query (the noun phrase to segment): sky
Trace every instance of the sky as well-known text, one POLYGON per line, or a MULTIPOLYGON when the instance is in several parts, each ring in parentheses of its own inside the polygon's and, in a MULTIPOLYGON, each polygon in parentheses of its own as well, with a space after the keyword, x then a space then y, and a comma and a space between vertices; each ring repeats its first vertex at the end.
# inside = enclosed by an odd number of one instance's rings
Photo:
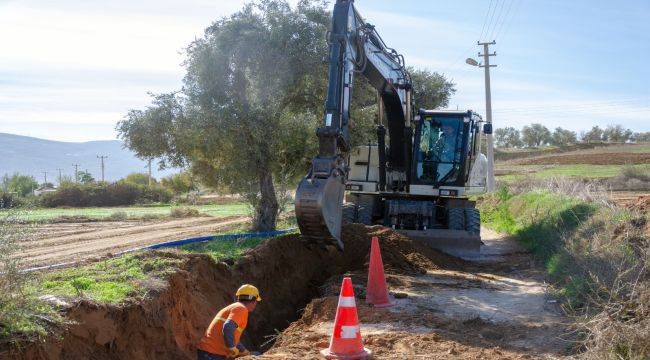
MULTIPOLYGON (((579 131, 598 125, 620 124, 636 131, 650 131, 650 67, 645 64, 650 56, 650 0, 605 1, 601 0, 458 0, 454 1, 408 0, 356 0, 357 9, 369 23, 374 24, 388 45, 402 53, 409 65, 443 73, 456 84, 457 91, 450 101, 450 109, 473 109, 485 115, 484 70, 465 64, 466 57, 478 58, 476 41, 497 41, 490 49, 498 54, 489 60, 498 66, 491 69, 493 119, 495 127, 513 126, 519 128, 535 121, 552 129, 558 127, 579 131)), ((182 87, 184 50, 191 41, 202 36, 204 29, 214 21, 240 9, 245 0, 109 0, 0 0, 0 131, 61 141, 116 140, 115 124, 130 110, 147 107, 150 100, 148 93, 172 92, 182 87)))

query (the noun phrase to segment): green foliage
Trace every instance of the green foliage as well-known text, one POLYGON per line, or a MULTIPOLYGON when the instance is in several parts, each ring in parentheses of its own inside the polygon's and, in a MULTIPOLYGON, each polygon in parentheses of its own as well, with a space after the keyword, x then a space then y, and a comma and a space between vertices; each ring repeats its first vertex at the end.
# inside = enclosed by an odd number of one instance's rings
POLYGON ((23 197, 31 194, 33 190, 38 189, 38 183, 32 176, 22 175, 15 172, 12 176, 4 175, 2 178, 2 190, 9 193, 23 197))
POLYGON ((95 180, 93 176, 87 171, 79 171, 77 175, 78 177, 78 181, 83 184, 89 184, 95 182, 95 180))
POLYGON ((577 143, 577 136, 576 132, 564 129, 557 127, 554 131, 551 136, 550 142, 552 145, 561 147, 566 146, 572 145, 577 143))
POLYGON ((539 147, 548 144, 551 140, 551 134, 549 130, 543 125, 538 123, 534 123, 528 126, 524 126, 521 132, 521 139, 524 145, 528 147, 539 147))
POLYGON ((169 176, 162 179, 161 182, 162 186, 174 193, 176 195, 185 194, 198 188, 191 174, 187 172, 180 172, 182 173, 173 174, 169 176))
POLYGON ((154 186, 150 187, 131 183, 123 181, 119 181, 115 183, 91 183, 87 184, 63 183, 56 191, 44 194, 41 198, 41 204, 46 207, 58 207, 63 206, 78 207, 101 206, 115 206, 132 205, 138 203, 146 203, 157 202, 162 203, 169 202, 172 196, 170 192, 159 186, 154 186))
POLYGON ((443 108, 448 106, 450 97, 456 92, 455 85, 441 74, 424 69, 417 69, 409 67, 408 70, 411 76, 413 87, 413 95, 416 108, 431 109, 443 108))
MULTIPOLYGON (((136 185, 143 186, 149 186, 149 178, 148 174, 142 173, 132 173, 128 175, 123 179, 124 182, 136 185)), ((151 179, 152 185, 158 184, 156 179, 152 177, 151 179)))
POLYGON ((43 337, 47 335, 46 329, 62 322, 61 318, 54 309, 42 303, 38 298, 42 294, 31 290, 28 285, 31 280, 30 275, 20 271, 21 265, 20 259, 17 255, 21 252, 20 243, 28 234, 30 228, 19 222, 19 214, 12 210, 0 212, 0 344, 13 340, 16 334, 30 339, 36 337, 43 337))
POLYGON ((521 138, 519 130, 518 130, 513 127, 508 127, 504 128, 499 128, 494 131, 494 137, 496 142, 495 146, 502 148, 511 148, 520 147, 522 144, 521 138))
POLYGON ((221 261, 227 259, 236 259, 240 257, 248 250, 257 246, 265 240, 261 238, 240 238, 242 239, 220 240, 216 240, 203 243, 191 244, 183 246, 182 249, 192 252, 203 253, 207 253, 217 261, 221 261))
POLYGON ((41 278, 31 283, 33 290, 42 294, 53 295, 65 298, 85 297, 97 301, 116 304, 121 302, 128 297, 143 296, 148 289, 142 285, 145 280, 156 278, 164 278, 175 270, 182 260, 172 256, 167 256, 163 253, 152 254, 148 253, 125 255, 112 259, 97 263, 74 268, 58 270, 43 274, 41 278))

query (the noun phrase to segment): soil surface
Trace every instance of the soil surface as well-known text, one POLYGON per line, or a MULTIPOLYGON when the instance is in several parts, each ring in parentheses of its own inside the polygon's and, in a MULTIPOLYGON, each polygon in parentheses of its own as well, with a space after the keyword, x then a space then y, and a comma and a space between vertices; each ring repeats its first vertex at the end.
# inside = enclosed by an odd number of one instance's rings
MULTIPOLYGON (((365 343, 378 359, 523 359, 561 357, 571 343, 565 338, 567 323, 552 299, 547 296, 542 272, 533 267, 530 257, 514 241, 483 228, 485 246, 480 257, 458 269, 430 268, 422 275, 388 273, 387 281, 391 291, 407 297, 395 299, 396 306, 386 309, 374 309, 366 305, 362 298, 357 300, 361 330, 365 343)), ((337 304, 336 286, 331 287, 329 296, 314 300, 306 309, 302 317, 281 334, 275 345, 263 358, 274 359, 318 359, 320 350, 328 346, 337 304)), ((363 297, 366 273, 352 273, 358 297, 363 297)))
POLYGON ((164 242, 194 237, 211 235, 230 226, 248 221, 248 217, 232 217, 224 218, 200 217, 163 221, 75 222, 66 222, 45 224, 36 226, 26 239, 21 243, 22 251, 20 255, 23 259, 24 266, 32 267, 71 262, 106 256, 123 251, 164 242))

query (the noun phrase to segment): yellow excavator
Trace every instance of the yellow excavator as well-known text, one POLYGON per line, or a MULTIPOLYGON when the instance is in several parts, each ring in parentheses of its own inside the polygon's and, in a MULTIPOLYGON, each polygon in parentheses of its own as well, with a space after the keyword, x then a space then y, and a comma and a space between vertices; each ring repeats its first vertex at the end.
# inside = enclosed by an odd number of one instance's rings
POLYGON ((433 247, 458 256, 471 256, 480 252, 480 214, 470 196, 483 193, 486 189, 487 159, 480 151, 482 137, 491 132, 491 126, 473 111, 414 110, 413 85, 402 55, 386 45, 373 26, 364 21, 355 8, 353 0, 337 0, 333 10, 332 27, 329 33, 329 82, 324 117, 324 125, 317 130, 319 153, 313 160, 310 171, 301 181, 296 192, 295 207, 298 224, 303 236, 315 242, 334 243, 342 250, 346 240, 341 238, 341 226, 346 223, 379 224, 391 227, 413 238, 421 239, 433 247), (365 76, 378 92, 377 144, 352 147, 350 141, 350 106, 354 80, 357 75, 365 76))

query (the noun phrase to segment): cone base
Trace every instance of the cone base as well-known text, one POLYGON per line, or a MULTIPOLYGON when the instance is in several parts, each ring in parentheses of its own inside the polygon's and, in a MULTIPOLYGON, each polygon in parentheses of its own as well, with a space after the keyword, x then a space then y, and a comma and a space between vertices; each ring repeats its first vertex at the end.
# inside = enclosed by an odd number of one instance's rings
POLYGON ((372 354, 371 350, 364 347, 362 352, 355 354, 336 354, 331 352, 329 348, 321 350, 320 353, 327 359, 332 359, 351 360, 355 360, 359 359, 359 360, 371 358, 372 354))
POLYGON ((394 302, 386 302, 388 303, 377 304, 367 303, 373 307, 378 308, 385 308, 392 307, 396 305, 394 302))

